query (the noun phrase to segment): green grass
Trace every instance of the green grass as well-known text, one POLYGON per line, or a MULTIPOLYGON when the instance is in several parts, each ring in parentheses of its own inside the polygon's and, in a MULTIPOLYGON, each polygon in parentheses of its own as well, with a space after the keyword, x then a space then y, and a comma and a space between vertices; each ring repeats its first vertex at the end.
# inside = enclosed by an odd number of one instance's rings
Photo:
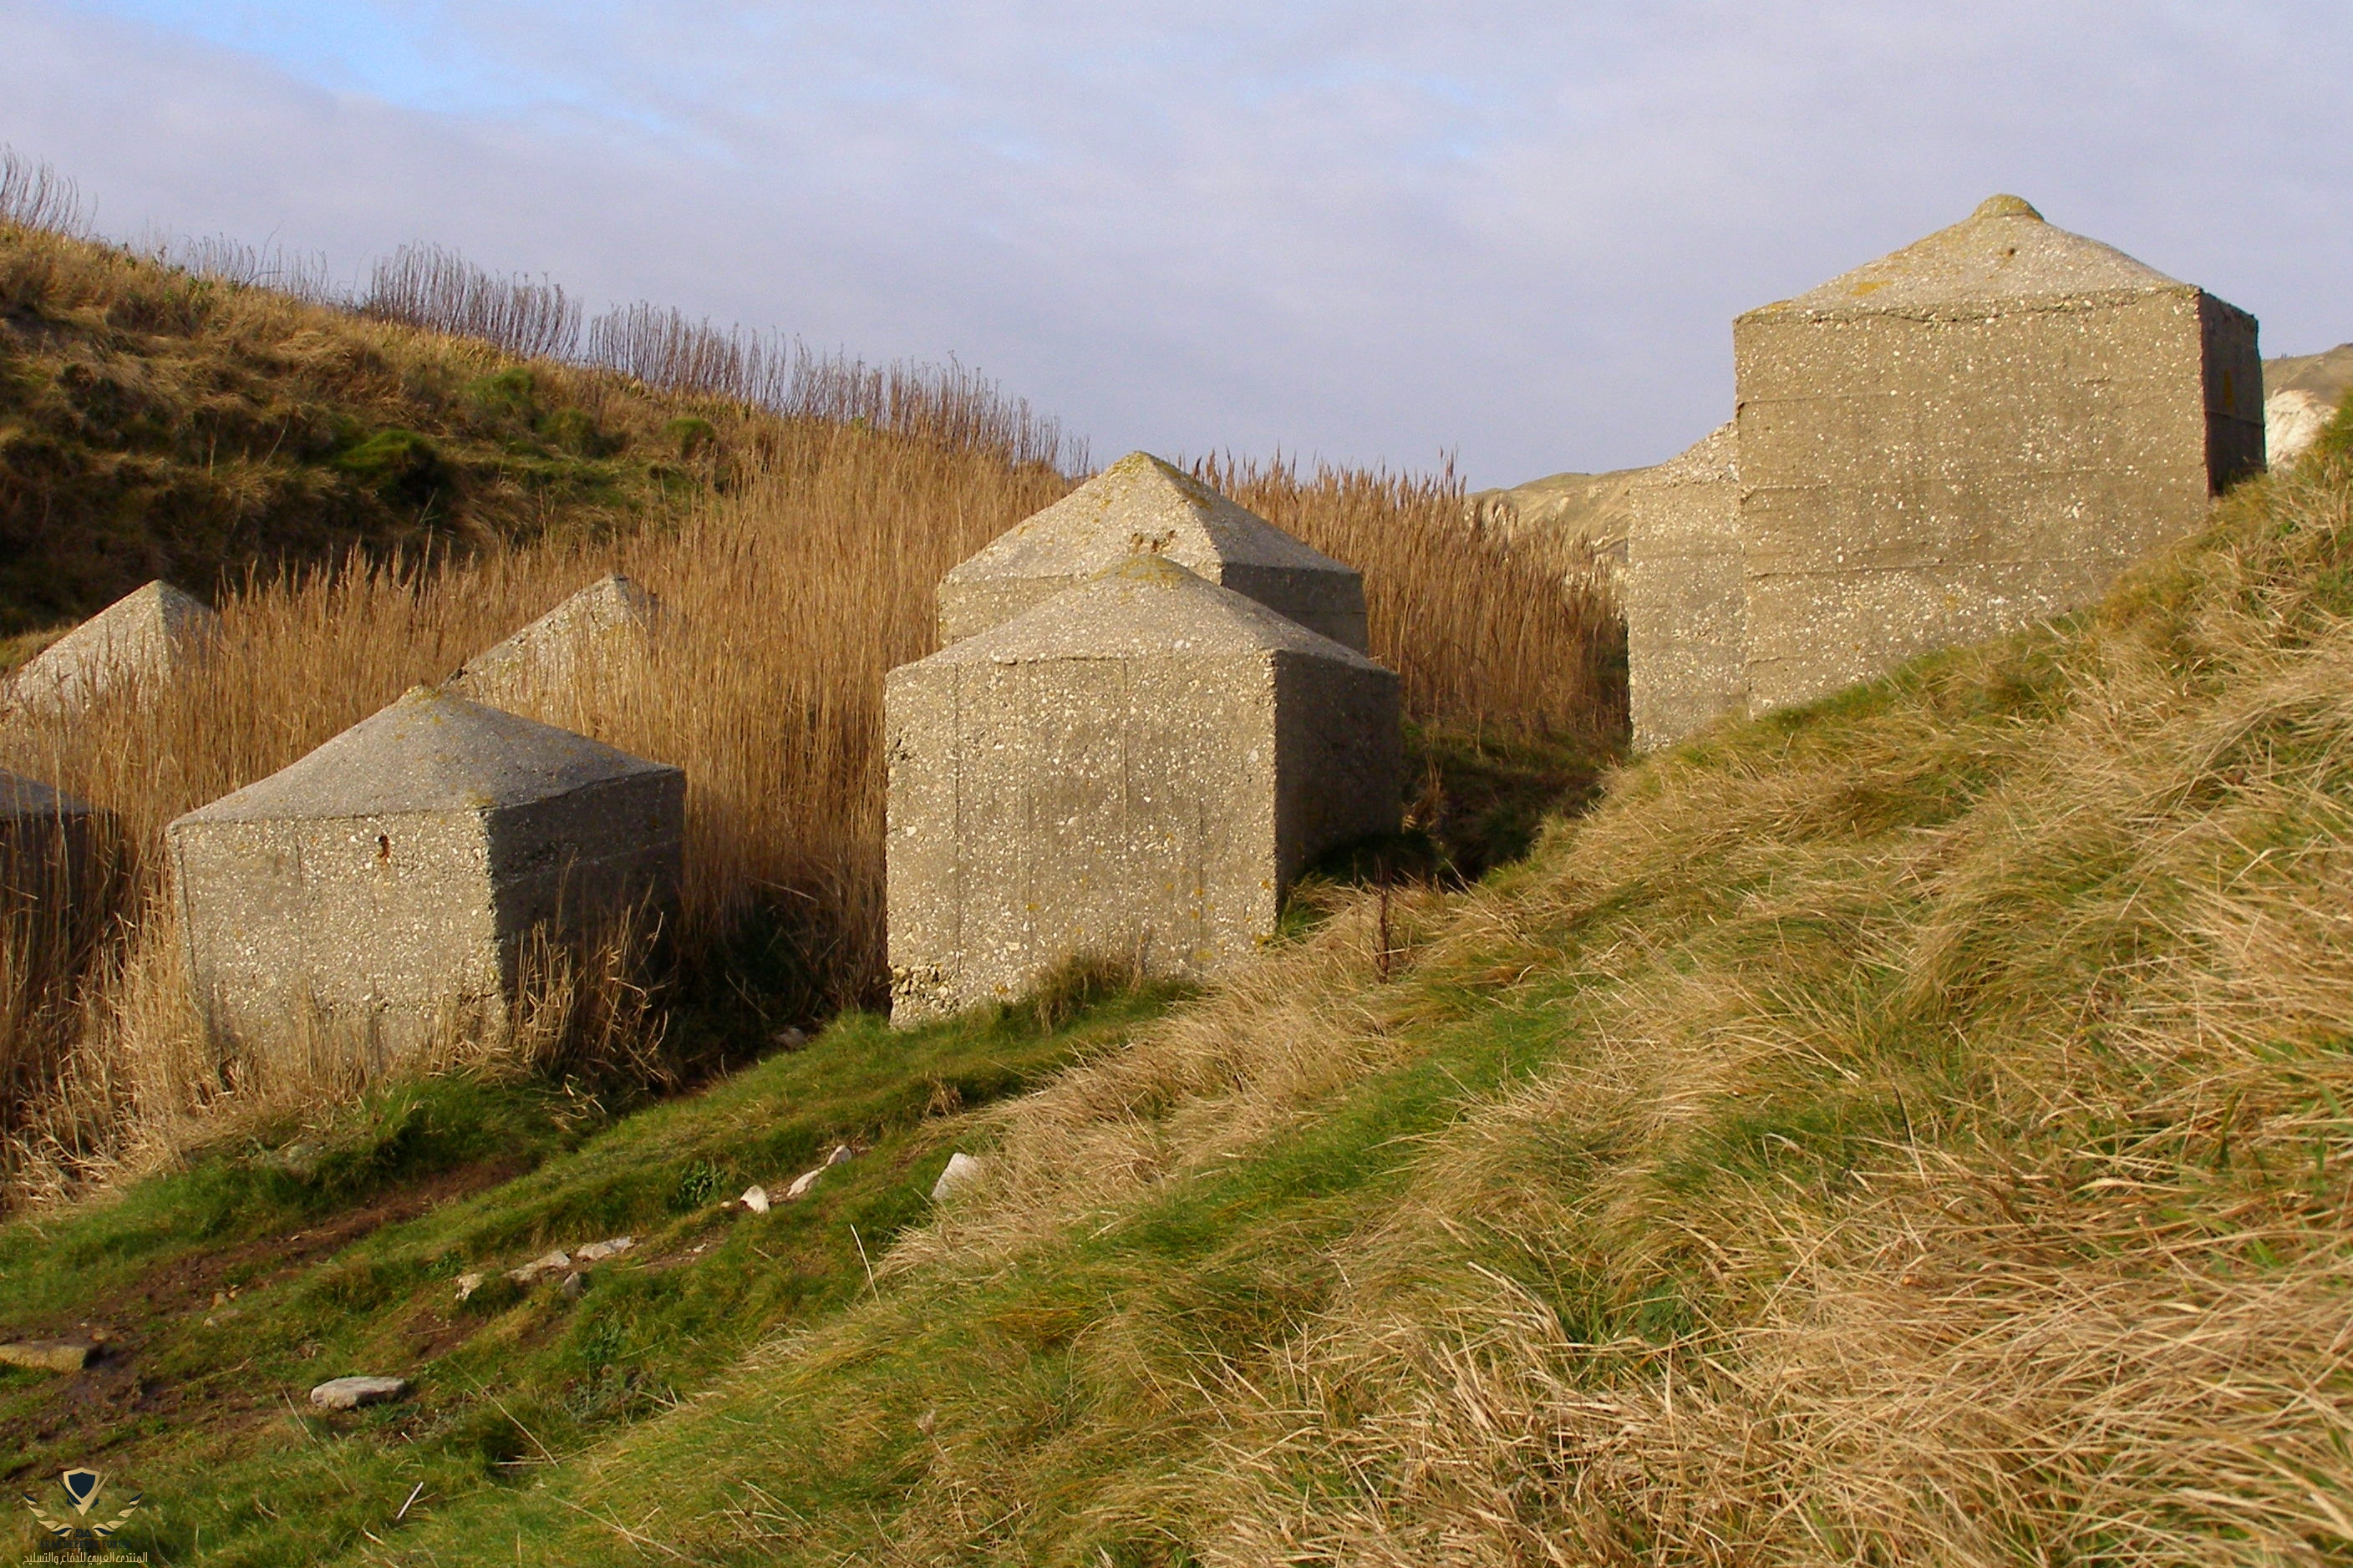
POLYGON ((148 1505, 122 1542, 167 1560, 312 1563, 379 1533, 419 1481, 421 1516, 481 1489, 507 1491, 611 1431, 675 1405, 776 1331, 820 1317, 867 1289, 866 1262, 925 1212, 962 1108, 985 1106, 1117 1041, 1166 1004, 1166 994, 1081 990, 1027 1007, 902 1033, 860 1015, 699 1093, 617 1117, 576 1092, 454 1077, 391 1088, 320 1128, 274 1127, 125 1190, 114 1202, 0 1230, 0 1326, 24 1335, 98 1326, 114 1334, 117 1351, 78 1388, 46 1373, 0 1372, 0 1421, 16 1484, 85 1463, 144 1490, 148 1505), (499 1273, 546 1250, 626 1233, 635 1248, 596 1268, 576 1302, 551 1286, 517 1289, 499 1273), (339 1418, 311 1413, 305 1394, 313 1383, 355 1371, 393 1372, 417 1383, 413 1400, 339 1418), (860 1152, 797 1205, 780 1202, 789 1180, 845 1142, 860 1152), (725 1205, 754 1182, 780 1199, 765 1216, 725 1205), (461 1306, 453 1281, 471 1270, 492 1279, 461 1306))
POLYGON ((1398 903, 1395 965, 1373 960, 1368 900, 1341 899, 1254 978, 1187 1005, 983 1123, 1023 1182, 952 1207, 803 1331, 717 1373, 705 1394, 506 1489, 438 1503, 349 1561, 1086 1563, 1502 1561, 2253 1563, 2341 1560, 2353 1488, 2353 1382, 2342 1366, 2353 1162, 2353 968, 2341 938, 2343 845, 2353 838, 2353 708, 2343 698, 2346 474, 2240 497, 2213 538, 2138 574, 2099 609, 1999 646, 1937 656, 1809 710, 1718 731, 1617 776, 1599 808, 1461 895, 1398 903))

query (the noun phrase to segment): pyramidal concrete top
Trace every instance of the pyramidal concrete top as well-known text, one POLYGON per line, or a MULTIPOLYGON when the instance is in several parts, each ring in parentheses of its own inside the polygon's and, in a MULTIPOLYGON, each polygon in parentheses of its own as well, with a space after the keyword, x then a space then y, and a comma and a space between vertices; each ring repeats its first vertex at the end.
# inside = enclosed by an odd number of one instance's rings
POLYGON ((567 597, 542 616, 467 662, 455 679, 460 683, 485 678, 499 678, 545 657, 565 658, 571 643, 617 631, 650 632, 663 613, 659 598, 625 575, 612 573, 567 597))
POLYGON ((1350 574, 1352 569, 1314 550, 1199 480, 1149 454, 1138 450, 1114 462, 1060 500, 1031 516, 947 574, 950 581, 1098 574, 1141 548, 1153 550, 1203 576, 1228 563, 1350 574))
POLYGON ((90 700, 112 681, 134 671, 153 678, 165 675, 179 662, 200 652, 219 629, 218 613, 171 584, 157 579, 122 597, 36 656, 18 671, 12 689, 20 698, 76 707, 90 700))
POLYGON ((1761 307, 1743 318, 1788 313, 1821 317, 1935 311, 1941 307, 2015 304, 2124 296, 2191 288, 2109 246, 2050 225, 2026 200, 2011 195, 1996 195, 1984 202, 1967 218, 1789 300, 1761 307))
POLYGON ((1736 423, 1726 422, 1673 458, 1651 468, 1637 471, 1636 483, 1647 489, 1738 480, 1738 451, 1736 423))
POLYGON ((53 819, 90 816, 90 807, 79 799, 44 783, 0 767, 0 821, 42 818, 53 819))
POLYGON ((420 686, 278 773, 177 819, 185 823, 327 818, 491 810, 543 800, 590 785, 676 768, 641 759, 581 735, 420 686))
POLYGON ((935 652, 925 663, 1014 663, 1068 658, 1209 657, 1288 651, 1369 669, 1383 668, 1364 655, 1277 613, 1248 596, 1208 581, 1166 555, 1139 551, 1079 585, 1061 592, 1011 619, 935 652))
POLYGON ((1145 452, 1134 452, 1111 465, 1060 500, 1039 511, 950 571, 939 584, 942 641, 953 642, 1013 617, 1046 596, 1113 568, 1137 551, 1161 554, 1201 577, 1247 595, 1289 616, 1360 649, 1366 645, 1361 574, 1284 532, 1201 481, 1145 452))

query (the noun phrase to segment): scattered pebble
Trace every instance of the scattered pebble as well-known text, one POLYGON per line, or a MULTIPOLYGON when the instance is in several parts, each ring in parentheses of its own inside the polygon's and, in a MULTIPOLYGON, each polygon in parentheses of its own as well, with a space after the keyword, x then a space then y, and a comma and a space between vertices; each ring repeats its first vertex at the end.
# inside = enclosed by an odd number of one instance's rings
POLYGON ((533 1284, 543 1275, 570 1268, 572 1261, 570 1255, 561 1248, 550 1252, 521 1267, 508 1271, 508 1278, 519 1285, 528 1286, 533 1284))
POLYGON ((754 1184, 744 1191, 739 1201, 745 1209, 756 1214, 765 1214, 771 1206, 768 1195, 764 1186, 754 1184))
POLYGON ((630 1249, 634 1245, 634 1237, 625 1235, 604 1241, 591 1243, 574 1250, 573 1260, 575 1266, 596 1262, 630 1249))
POLYGON ((559 1287, 560 1293, 568 1300, 576 1300, 584 1295, 586 1288, 586 1275, 577 1271, 565 1274, 559 1287))
POLYGON ((978 1175, 984 1167, 979 1158, 959 1152, 952 1152, 950 1159, 931 1192, 931 1198, 935 1203, 942 1201, 954 1192, 978 1175))
POLYGON ((100 1352, 97 1342, 84 1339, 45 1339, 0 1343, 0 1363, 51 1372, 80 1372, 100 1352))
POLYGON ((406 1379, 374 1375, 355 1375, 332 1379, 311 1389, 310 1399, 313 1405, 323 1409, 348 1410, 365 1405, 399 1400, 410 1393, 411 1385, 406 1379))
POLYGON ((807 1032, 797 1027, 787 1026, 776 1031, 772 1037, 773 1043, 786 1051, 797 1050, 807 1043, 809 1037, 807 1032))
POLYGON ((787 1189, 785 1196, 786 1201, 797 1201, 805 1195, 828 1168, 847 1163, 855 1156, 855 1151, 847 1144, 837 1145, 820 1165, 798 1176, 787 1189))
POLYGON ((456 1300, 460 1302, 467 1300, 486 1282, 487 1275, 482 1272, 468 1272, 459 1276, 456 1281, 456 1300))

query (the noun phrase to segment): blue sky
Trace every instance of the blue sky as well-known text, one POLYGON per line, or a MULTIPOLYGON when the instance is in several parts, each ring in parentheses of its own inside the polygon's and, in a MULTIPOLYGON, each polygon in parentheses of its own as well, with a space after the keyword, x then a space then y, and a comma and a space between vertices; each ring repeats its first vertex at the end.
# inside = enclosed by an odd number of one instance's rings
POLYGON ((407 240, 438 240, 496 268, 549 274, 596 303, 643 297, 877 358, 958 356, 1116 452, 1275 451, 1418 468, 1453 451, 1475 484, 1659 461, 1729 414, 1729 321, 1954 220, 1997 189, 2258 313, 2267 353, 2308 352, 2353 337, 2353 7, 2332 4, 1981 0, 1975 4, 1350 4, 1036 0, 752 5, 718 0, 394 5, 0 0, 0 140, 77 179, 107 232, 217 233, 326 252, 346 273, 407 240))

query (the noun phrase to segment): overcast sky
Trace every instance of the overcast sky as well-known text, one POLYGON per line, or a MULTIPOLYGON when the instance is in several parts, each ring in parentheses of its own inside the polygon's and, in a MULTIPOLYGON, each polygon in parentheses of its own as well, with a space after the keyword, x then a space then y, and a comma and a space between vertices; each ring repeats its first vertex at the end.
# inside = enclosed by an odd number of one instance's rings
POLYGON ((1099 461, 1137 446, 1176 457, 1220 448, 1423 468, 1451 450, 1476 485, 1660 461, 1729 415, 1731 316, 1807 287, 1949 222, 1997 190, 2257 313, 2266 354, 2317 351, 2353 335, 2353 6, 2341 0, 1978 0, 1935 3, 1335 4, 1282 0, 860 0, 856 4, 476 0, 461 5, 212 0, 0 0, 0 140, 75 178, 108 234, 158 228, 324 250, 346 274, 407 240, 438 240, 495 269, 545 272, 593 303, 644 298, 879 359, 959 357, 1090 437, 1099 461))

